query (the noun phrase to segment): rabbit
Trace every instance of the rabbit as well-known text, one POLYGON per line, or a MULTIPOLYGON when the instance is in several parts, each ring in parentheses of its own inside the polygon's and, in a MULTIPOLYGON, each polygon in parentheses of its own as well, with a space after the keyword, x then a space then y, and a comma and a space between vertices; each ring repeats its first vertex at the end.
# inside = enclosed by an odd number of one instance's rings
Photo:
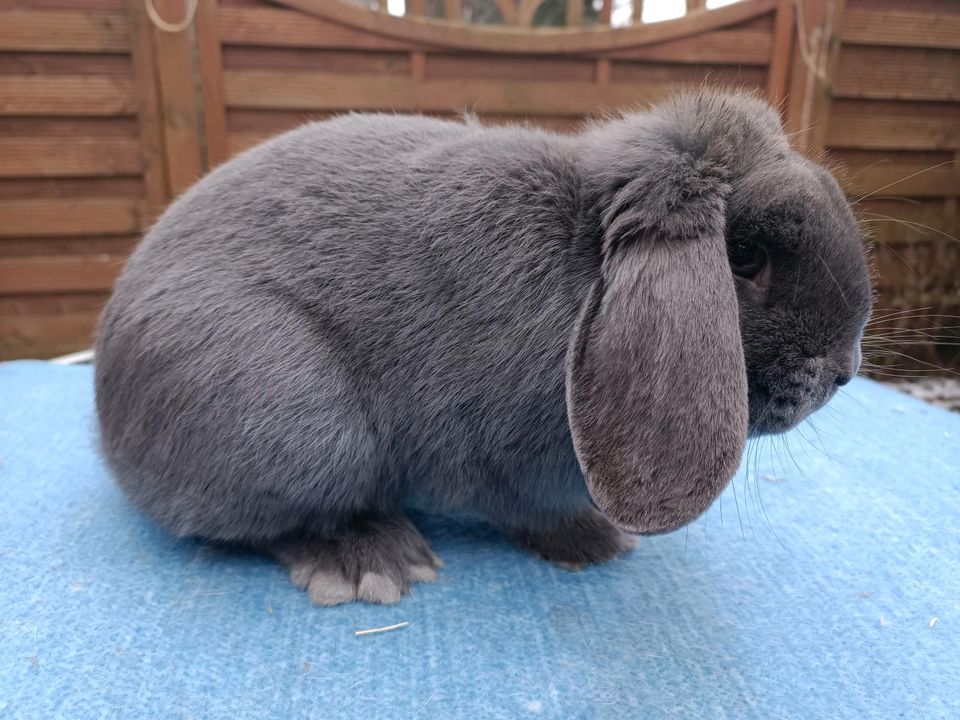
POLYGON ((703 90, 678 94, 644 112, 622 112, 567 136, 520 125, 499 127, 413 116, 355 113, 304 125, 243 153, 210 173, 170 206, 133 252, 102 315, 96 339, 96 397, 103 456, 134 505, 175 534, 240 544, 275 556, 315 603, 396 602, 417 582, 435 580, 441 562, 405 514, 406 507, 480 514, 530 552, 570 570, 610 560, 633 547, 637 535, 671 532, 702 514, 738 469, 747 436, 784 432, 821 406, 859 370, 859 343, 873 300, 865 248, 847 201, 829 171, 791 149, 776 111, 752 95, 703 90))

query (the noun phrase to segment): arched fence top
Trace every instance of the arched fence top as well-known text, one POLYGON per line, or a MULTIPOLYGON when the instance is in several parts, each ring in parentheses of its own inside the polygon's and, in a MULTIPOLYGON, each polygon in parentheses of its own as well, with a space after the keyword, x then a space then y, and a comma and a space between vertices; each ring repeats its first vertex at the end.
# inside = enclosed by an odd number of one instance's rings
POLYGON ((399 17, 347 4, 338 0, 272 0, 275 4, 342 25, 382 36, 433 47, 479 51, 536 54, 592 54, 638 47, 680 39, 743 23, 773 12, 783 0, 746 0, 713 10, 695 12, 678 19, 628 28, 526 28, 511 26, 481 27, 417 17, 399 17))

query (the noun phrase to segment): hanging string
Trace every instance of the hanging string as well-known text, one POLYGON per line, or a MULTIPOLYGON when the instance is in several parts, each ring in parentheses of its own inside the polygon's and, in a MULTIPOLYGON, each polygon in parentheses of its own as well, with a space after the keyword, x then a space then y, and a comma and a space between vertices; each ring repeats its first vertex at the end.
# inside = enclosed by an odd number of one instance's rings
POLYGON ((828 75, 829 43, 832 39, 835 0, 828 0, 825 27, 816 26, 808 39, 805 23, 805 14, 802 0, 796 0, 795 4, 797 31, 797 43, 801 60, 808 70, 803 101, 801 108, 800 127, 806 128, 802 142, 808 143, 805 133, 811 128, 815 85, 817 80, 828 86, 830 79, 828 75))
POLYGON ((153 0, 144 0, 144 5, 148 16, 151 21, 159 30, 170 33, 178 33, 188 28, 193 21, 198 5, 198 0, 187 0, 187 5, 184 19, 177 23, 170 23, 166 21, 160 16, 155 7, 153 0))
POLYGON ((815 27, 813 37, 808 41, 805 25, 805 20, 803 6, 803 0, 796 0, 795 4, 798 40, 798 47, 802 60, 811 72, 822 81, 827 81, 826 70, 823 66, 826 60, 821 55, 821 29, 815 27), (813 58, 813 54, 817 54, 817 58, 813 58))

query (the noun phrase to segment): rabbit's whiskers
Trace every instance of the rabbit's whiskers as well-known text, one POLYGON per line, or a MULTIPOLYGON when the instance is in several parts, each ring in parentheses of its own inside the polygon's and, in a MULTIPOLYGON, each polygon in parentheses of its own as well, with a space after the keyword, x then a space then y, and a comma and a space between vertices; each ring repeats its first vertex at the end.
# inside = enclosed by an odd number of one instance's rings
POLYGON ((912 229, 929 231, 960 244, 960 238, 932 226, 922 223, 894 217, 880 213, 870 212, 864 212, 861 214, 870 217, 866 222, 890 222, 903 225, 912 229))
MULTIPOLYGON (((885 190, 900 183, 913 178, 930 171, 944 166, 953 164, 955 160, 948 160, 922 169, 900 178, 857 198, 851 202, 854 204, 858 204, 868 199, 875 197, 885 190)), ((879 163, 873 163, 866 166, 859 171, 852 177, 856 177, 867 169, 879 163)))

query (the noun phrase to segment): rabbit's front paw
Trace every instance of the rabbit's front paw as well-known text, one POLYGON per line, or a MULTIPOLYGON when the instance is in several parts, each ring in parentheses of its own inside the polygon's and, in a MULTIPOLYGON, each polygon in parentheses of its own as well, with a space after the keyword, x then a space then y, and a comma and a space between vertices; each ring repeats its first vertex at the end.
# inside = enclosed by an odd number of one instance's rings
POLYGON ((635 545, 635 539, 619 530, 597 510, 589 508, 577 516, 560 521, 547 529, 528 529, 508 531, 512 539, 541 558, 568 570, 581 570, 589 565, 606 562, 633 549, 635 545))
POLYGON ((306 589, 313 603, 329 606, 357 600, 373 603, 393 604, 408 593, 413 582, 433 582, 442 564, 410 521, 403 517, 358 520, 342 534, 329 540, 306 539, 285 541, 272 549, 273 554, 286 566, 295 586, 306 589))

